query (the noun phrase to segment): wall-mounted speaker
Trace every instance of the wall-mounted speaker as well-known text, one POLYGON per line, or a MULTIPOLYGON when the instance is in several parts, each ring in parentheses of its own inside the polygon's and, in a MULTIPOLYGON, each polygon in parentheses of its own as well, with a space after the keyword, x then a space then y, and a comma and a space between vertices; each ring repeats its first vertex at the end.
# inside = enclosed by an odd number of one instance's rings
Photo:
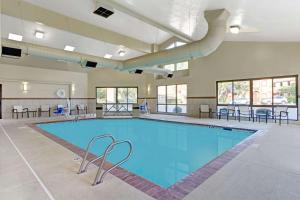
POLYGON ((98 63, 93 61, 89 61, 87 60, 81 64, 83 65, 81 66, 91 68, 96 68, 98 63))
POLYGON ((135 71, 136 74, 142 74, 143 72, 143 70, 137 69, 135 71))
POLYGON ((168 78, 172 78, 173 76, 173 74, 168 74, 167 76, 168 78))
POLYGON ((10 47, 2 46, 2 52, 1 56, 4 57, 19 58, 21 57, 22 53, 22 49, 14 48, 10 47))

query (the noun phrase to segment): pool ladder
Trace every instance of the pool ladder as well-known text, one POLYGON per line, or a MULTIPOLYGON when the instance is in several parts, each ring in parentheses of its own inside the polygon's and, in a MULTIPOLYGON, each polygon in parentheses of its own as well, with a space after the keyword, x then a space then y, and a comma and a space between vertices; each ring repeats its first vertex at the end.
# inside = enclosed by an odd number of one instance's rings
POLYGON ((115 168, 128 161, 132 153, 132 145, 130 141, 128 140, 123 140, 117 141, 112 135, 108 134, 102 134, 104 135, 99 135, 92 138, 88 144, 86 150, 85 154, 79 169, 78 174, 80 174, 86 172, 88 167, 91 163, 93 163, 98 160, 102 159, 98 168, 94 181, 92 185, 96 185, 103 182, 104 177, 111 171, 115 168), (104 170, 103 167, 106 160, 107 156, 113 149, 116 145, 120 145, 121 144, 128 144, 129 148, 129 151, 127 155, 121 160, 113 165, 103 172, 102 171, 104 170), (103 154, 90 161, 86 162, 89 152, 90 148, 94 145, 97 140, 103 139, 105 138, 110 138, 112 141, 106 148, 103 154))

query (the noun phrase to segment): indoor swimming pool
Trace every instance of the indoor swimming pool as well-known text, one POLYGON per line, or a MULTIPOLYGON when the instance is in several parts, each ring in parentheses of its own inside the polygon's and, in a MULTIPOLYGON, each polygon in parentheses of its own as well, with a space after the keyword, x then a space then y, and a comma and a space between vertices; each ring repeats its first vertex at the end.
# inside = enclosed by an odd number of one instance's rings
MULTIPOLYGON (((119 140, 131 140, 133 147, 133 152, 128 162, 124 163, 121 167, 154 183, 163 188, 167 188, 171 186, 217 157, 254 133, 254 131, 217 127, 153 120, 152 119, 102 119, 61 122, 38 124, 37 126, 45 131, 78 147, 85 149, 89 141, 95 136, 105 134, 110 134, 119 140)), ((119 145, 108 155, 108 160, 113 163, 117 162, 128 153, 128 146, 124 145, 119 145)), ((102 154, 110 140, 99 140, 91 150, 91 153, 98 155, 102 154)))

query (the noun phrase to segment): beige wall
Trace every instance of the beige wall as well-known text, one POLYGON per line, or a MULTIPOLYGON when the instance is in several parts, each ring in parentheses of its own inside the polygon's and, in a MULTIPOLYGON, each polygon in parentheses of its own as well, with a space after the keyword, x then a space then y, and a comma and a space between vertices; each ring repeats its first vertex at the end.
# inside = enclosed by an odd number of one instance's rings
POLYGON ((103 87, 132 86, 138 86, 139 90, 139 98, 149 98, 152 113, 156 110, 156 92, 157 85, 180 84, 188 84, 188 97, 196 97, 188 99, 188 115, 193 116, 198 116, 198 109, 200 103, 210 104, 214 109, 216 105, 216 81, 221 80, 249 78, 256 78, 270 76, 293 75, 300 74, 300 43, 265 43, 243 42, 224 42, 217 51, 207 57, 193 60, 189 62, 190 68, 188 72, 184 72, 176 73, 174 78, 170 79, 156 79, 151 75, 144 75, 130 74, 126 72, 121 72, 110 69, 99 69, 91 71, 87 74, 74 72, 49 70, 0 64, 0 79, 3 85, 3 97, 24 97, 20 89, 22 81, 28 81, 31 88, 31 93, 25 94, 34 96, 38 94, 42 96, 52 95, 58 86, 69 85, 75 82, 76 91, 73 97, 95 97, 95 90, 96 86, 103 87))
MULTIPOLYGON (((300 74, 300 43, 265 43, 243 42, 224 42, 217 51, 210 56, 193 60, 189 62, 189 75, 176 77, 171 79, 155 80, 151 83, 154 89, 157 85, 176 84, 184 83, 188 85, 188 97, 201 97, 203 98, 189 99, 188 102, 188 114, 194 116, 198 116, 199 104, 204 103, 210 104, 213 107, 215 107, 216 99, 206 98, 207 97, 216 97, 216 81, 221 80, 225 80, 249 78, 255 78, 272 76, 293 75, 300 74)), ((155 97, 155 90, 153 90, 150 96, 155 97)))
POLYGON ((79 98, 87 98, 87 89, 88 81, 86 73, 69 72, 65 71, 51 70, 36 68, 3 64, 0 64, 0 84, 2 84, 2 98, 4 98, 2 107, 3 117, 6 118, 11 116, 11 110, 13 105, 18 105, 38 107, 43 104, 48 104, 53 107, 58 104, 66 104, 66 100, 50 99, 51 98, 58 98, 56 93, 58 89, 64 89, 66 92, 66 97, 79 98), (28 91, 26 92, 23 91, 22 82, 28 82, 28 91), (76 85, 75 86, 75 90, 76 91, 72 92, 72 84, 76 85))
POLYGON ((20 66, 10 65, 0 63, 0 82, 3 86, 3 98, 27 98, 31 97, 38 98, 53 98, 57 97, 56 92, 58 88, 63 88, 68 91, 72 83, 75 84, 75 92, 70 96, 72 97, 83 98, 87 97, 87 86, 88 82, 86 73, 69 72, 65 71, 51 70, 20 66), (30 89, 27 93, 23 93, 21 89, 24 81, 29 82, 29 89, 30 89))
POLYGON ((122 72, 111 69, 98 69, 88 73, 88 93, 89 97, 95 97, 96 95, 96 87, 123 87, 121 86, 128 87, 138 87, 139 97, 145 97, 147 94, 147 84, 148 82, 152 82, 152 75, 136 74, 131 74, 127 72, 122 72))

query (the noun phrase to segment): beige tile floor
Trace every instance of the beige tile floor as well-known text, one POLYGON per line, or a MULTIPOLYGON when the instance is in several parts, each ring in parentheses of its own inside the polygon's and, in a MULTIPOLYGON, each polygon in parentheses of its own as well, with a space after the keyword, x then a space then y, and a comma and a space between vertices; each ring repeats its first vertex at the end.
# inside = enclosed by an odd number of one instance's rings
MULTIPOLYGON (((111 175, 107 176, 104 183, 94 188, 90 185, 94 177, 96 168, 94 167, 85 175, 76 175, 79 165, 78 156, 27 126, 26 124, 33 121, 44 121, 50 119, 32 119, 28 120, 0 120, 0 200, 20 200, 50 199, 54 200, 85 199, 122 200, 131 199, 145 200, 153 199, 119 179, 111 175), (9 141, 10 137, 15 146, 9 141), (15 147, 20 151, 16 151, 15 147), (19 153, 23 156, 23 160, 19 153)), ((184 117, 161 115, 151 115, 145 117, 195 123, 200 123, 247 128, 253 128, 261 130, 266 133, 253 144, 192 192, 184 198, 187 200, 283 200, 300 200, 300 125, 281 125, 271 124, 242 122, 208 119, 199 119, 184 117)))

